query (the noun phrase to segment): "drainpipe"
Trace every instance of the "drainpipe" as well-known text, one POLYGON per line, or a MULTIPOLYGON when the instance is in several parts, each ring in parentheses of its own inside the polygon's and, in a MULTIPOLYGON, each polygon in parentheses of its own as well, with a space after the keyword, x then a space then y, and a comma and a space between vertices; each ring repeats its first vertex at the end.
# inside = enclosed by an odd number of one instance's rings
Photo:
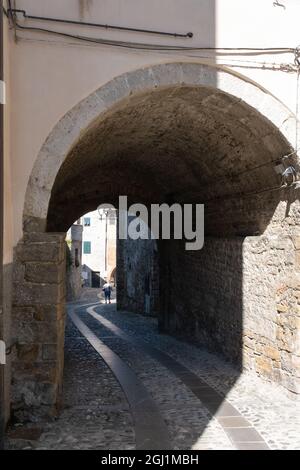
MULTIPOLYGON (((4 106, 0 99, 0 340, 4 340, 4 333, 3 290, 3 229, 4 193, 4 179, 3 175, 4 171, 4 118, 4 106)), ((3 449, 4 433, 5 422, 4 413, 4 364, 1 363, 6 361, 0 361, 0 445, 0 449, 3 449)), ((3 1, 0 0, 0 86, 3 86, 4 77, 3 56, 3 1)))

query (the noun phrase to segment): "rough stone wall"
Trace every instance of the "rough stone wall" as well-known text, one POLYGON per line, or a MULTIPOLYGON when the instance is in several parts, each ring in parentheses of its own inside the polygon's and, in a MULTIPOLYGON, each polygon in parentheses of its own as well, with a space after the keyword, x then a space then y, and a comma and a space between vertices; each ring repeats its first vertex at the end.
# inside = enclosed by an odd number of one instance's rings
POLYGON ((117 245, 117 304, 119 309, 127 310, 143 314, 157 315, 159 307, 159 279, 158 256, 155 240, 131 240, 118 240, 117 245))
POLYGON ((299 307, 300 291, 300 284, 297 270, 299 274, 299 259, 300 239, 299 235, 290 236, 280 233, 272 235, 256 237, 250 237, 245 240, 243 247, 244 266, 243 271, 243 294, 244 298, 243 307, 243 358, 244 366, 255 370, 259 374, 281 384, 293 393, 300 393, 300 311, 299 307))
POLYGON ((204 248, 199 251, 185 251, 183 241, 167 241, 162 244, 161 269, 162 276, 161 283, 161 302, 160 325, 165 331, 183 335, 212 351, 217 352, 241 366, 242 316, 242 252, 243 238, 237 238, 227 239, 206 237, 204 248))
POLYGON ((279 382, 290 391, 294 393, 300 393, 300 266, 299 258, 300 241, 300 213, 299 190, 290 190, 285 200, 281 200, 277 207, 272 219, 263 235, 246 239, 244 246, 244 296, 245 300, 244 309, 244 360, 245 366, 255 370, 260 374, 272 380, 279 382))
POLYGON ((300 313, 299 309, 300 287, 299 279, 300 237, 292 233, 280 231, 259 236, 240 238, 220 238, 206 237, 203 250, 196 252, 183 251, 181 242, 173 241, 165 244, 162 261, 164 265, 161 283, 162 297, 160 317, 160 324, 163 329, 189 338, 212 351, 219 353, 233 363, 240 369, 245 368, 253 370, 261 376, 281 384, 291 392, 300 394, 300 313))
POLYGON ((16 342, 12 359, 13 378, 12 383, 12 401, 14 418, 21 421, 55 414, 59 406, 62 385, 65 312, 64 308, 65 294, 65 234, 31 233, 25 233, 22 241, 18 245, 15 252, 13 298, 13 336, 16 342))

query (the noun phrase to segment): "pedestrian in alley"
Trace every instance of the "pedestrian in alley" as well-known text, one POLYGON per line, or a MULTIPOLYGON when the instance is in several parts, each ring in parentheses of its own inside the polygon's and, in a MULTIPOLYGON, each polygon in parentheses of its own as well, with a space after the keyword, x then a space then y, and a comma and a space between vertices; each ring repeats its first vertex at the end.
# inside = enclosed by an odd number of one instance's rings
POLYGON ((107 305, 108 301, 110 305, 111 301, 111 297, 112 287, 110 283, 108 282, 106 282, 103 286, 103 290, 105 298, 105 302, 107 305))

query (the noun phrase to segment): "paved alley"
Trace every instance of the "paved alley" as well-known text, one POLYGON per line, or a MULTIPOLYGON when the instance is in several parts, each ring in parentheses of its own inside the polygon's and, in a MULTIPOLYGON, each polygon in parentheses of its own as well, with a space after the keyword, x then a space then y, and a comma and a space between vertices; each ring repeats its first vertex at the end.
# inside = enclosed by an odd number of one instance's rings
POLYGON ((131 313, 117 311, 115 303, 108 305, 99 302, 92 289, 80 303, 68 305, 65 353, 64 408, 58 419, 43 425, 39 423, 12 428, 8 433, 7 448, 38 449, 84 449, 107 450, 153 449, 196 450, 223 449, 300 449, 300 421, 299 404, 278 387, 262 381, 254 375, 247 373, 240 374, 217 357, 182 341, 158 333, 156 319, 131 313))

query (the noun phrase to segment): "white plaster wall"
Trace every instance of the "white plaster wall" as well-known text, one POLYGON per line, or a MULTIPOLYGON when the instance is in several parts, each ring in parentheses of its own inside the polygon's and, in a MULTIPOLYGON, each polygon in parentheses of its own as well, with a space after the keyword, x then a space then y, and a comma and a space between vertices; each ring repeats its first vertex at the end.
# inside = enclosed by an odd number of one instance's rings
POLYGON ((82 259, 82 264, 88 266, 92 270, 98 272, 100 271, 100 275, 102 275, 105 267, 105 220, 100 221, 98 213, 99 212, 96 211, 85 214, 82 219, 83 228, 82 259), (91 254, 84 254, 84 244, 85 240, 91 242, 91 254), (91 223, 90 227, 84 226, 84 218, 88 217, 91 219, 91 223))
MULTIPOLYGON (((100 272, 100 275, 103 279, 107 274, 105 271, 105 238, 106 224, 105 215, 101 221, 98 211, 94 211, 86 214, 81 219, 83 227, 82 240, 82 265, 87 265, 92 271, 100 272), (91 241, 91 254, 84 254, 84 241, 91 241), (91 226, 84 226, 84 218, 90 218, 91 222, 91 226)), ((109 221, 107 221, 107 238, 108 248, 116 245, 116 225, 110 225, 109 221)), ((113 267, 108 266, 108 271, 113 267)))
MULTIPOLYGON (((22 216, 26 187, 34 162, 43 143, 58 120, 77 103, 103 84, 122 73, 155 63, 184 60, 223 64, 249 78, 273 94, 295 113, 296 109, 297 75, 294 71, 289 73, 271 69, 281 63, 293 64, 293 54, 260 56, 242 54, 217 56, 214 52, 169 53, 136 51, 107 46, 81 44, 73 40, 29 32, 20 32, 16 43, 11 32, 9 53, 11 64, 10 89, 11 115, 11 137, 7 136, 11 150, 12 171, 13 219, 14 231, 12 240, 15 245, 22 235, 22 216), (269 70, 261 70, 262 62, 269 70)), ((203 47, 296 47, 299 42, 297 19, 300 15, 300 2, 296 0, 281 0, 285 7, 274 6, 272 0, 254 0, 250 1, 232 0, 154 0, 150 2, 145 0, 62 0, 16 0, 16 8, 24 8, 29 14, 77 19, 135 27, 178 32, 194 32, 193 39, 179 39, 143 34, 104 30, 92 30, 75 26, 67 26, 43 23, 44 27, 110 39, 176 45, 189 45, 203 47)))

